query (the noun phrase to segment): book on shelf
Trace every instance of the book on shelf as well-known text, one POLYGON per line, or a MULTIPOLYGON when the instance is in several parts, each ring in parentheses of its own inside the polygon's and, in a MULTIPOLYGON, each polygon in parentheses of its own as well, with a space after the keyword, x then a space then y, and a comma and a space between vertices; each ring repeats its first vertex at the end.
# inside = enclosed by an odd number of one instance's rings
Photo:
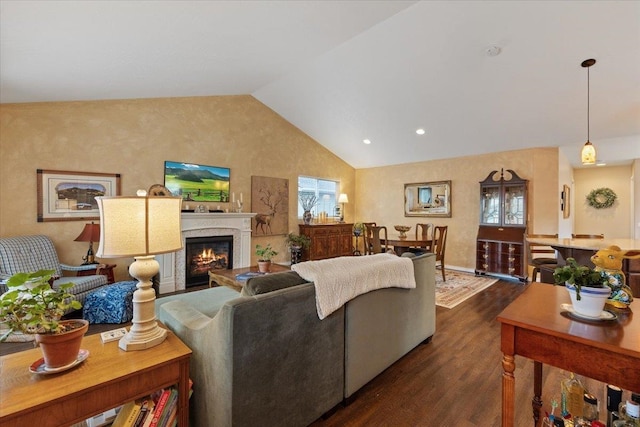
POLYGON ((157 427, 164 410, 165 406, 166 406, 168 401, 171 394, 171 389, 165 389, 160 396, 155 406, 154 411, 149 424, 149 427, 157 427))
POLYGON ((115 419, 111 427, 133 427, 136 421, 141 410, 142 405, 140 400, 138 400, 129 402, 122 406, 115 419))
POLYGON ((141 410, 135 423, 133 427, 142 427, 147 417, 152 412, 155 405, 154 401, 150 396, 143 399, 142 403, 141 410))
POLYGON ((158 423, 158 427, 164 427, 168 426, 169 419, 172 411, 173 412, 176 408, 177 410, 178 391, 176 388, 172 388, 171 393, 168 400, 166 405, 160 416, 160 419, 158 423))

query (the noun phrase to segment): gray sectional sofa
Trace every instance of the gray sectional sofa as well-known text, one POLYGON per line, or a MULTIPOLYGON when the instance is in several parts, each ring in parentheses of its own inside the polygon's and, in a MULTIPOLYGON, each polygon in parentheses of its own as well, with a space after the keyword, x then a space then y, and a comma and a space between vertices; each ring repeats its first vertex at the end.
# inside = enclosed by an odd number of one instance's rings
POLYGON ((332 409, 420 343, 429 340, 435 331, 435 259, 432 253, 413 257, 416 289, 389 288, 376 290, 357 297, 324 319, 319 319, 316 309, 314 284, 307 282, 294 272, 277 273, 250 279, 240 294, 230 288, 222 287, 160 298, 156 302, 158 318, 192 349, 191 376, 194 382, 190 418, 192 426, 306 426, 332 409))

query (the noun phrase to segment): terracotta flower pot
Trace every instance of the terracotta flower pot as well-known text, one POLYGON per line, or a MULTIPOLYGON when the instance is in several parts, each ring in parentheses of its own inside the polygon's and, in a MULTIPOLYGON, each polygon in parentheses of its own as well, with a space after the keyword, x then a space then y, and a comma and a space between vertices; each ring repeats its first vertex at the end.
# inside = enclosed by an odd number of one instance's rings
POLYGON ((259 272, 263 273, 267 273, 270 272, 271 265, 271 261, 258 261, 258 268, 259 272))
POLYGON ((89 325, 88 321, 81 319, 61 320, 61 324, 74 325, 72 330, 58 334, 36 334, 36 341, 41 348, 46 366, 49 368, 57 368, 69 365, 75 361, 79 352, 83 337, 87 331, 89 325))

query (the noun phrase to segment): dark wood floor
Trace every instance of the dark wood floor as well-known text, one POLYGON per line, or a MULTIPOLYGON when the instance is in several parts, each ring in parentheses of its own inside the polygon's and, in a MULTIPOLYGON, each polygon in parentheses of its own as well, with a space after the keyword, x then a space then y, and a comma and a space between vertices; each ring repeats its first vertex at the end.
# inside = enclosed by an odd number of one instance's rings
MULTIPOLYGON (((431 343, 419 346, 362 388, 349 406, 340 408, 327 419, 315 422, 312 427, 355 426, 423 426, 488 427, 501 425, 501 376, 500 327, 495 317, 525 289, 525 285, 507 281, 501 281, 452 309, 437 307, 437 323, 436 332, 431 343)), ((516 426, 532 426, 531 398, 533 394, 533 362, 516 356, 516 426)), ((543 370, 544 380, 543 399, 560 395, 560 381, 569 374, 565 371, 544 366, 543 370)), ((596 395, 601 403, 604 393, 604 384, 586 378, 589 391, 596 395)))
MULTIPOLYGON (((526 288, 518 282, 500 281, 494 285, 452 309, 437 307, 437 323, 436 332, 431 343, 419 346, 389 368, 356 393, 354 401, 346 407, 340 407, 327 419, 317 420, 312 427, 373 426, 427 426, 484 427, 499 426, 501 421, 501 374, 500 329, 495 317, 526 288)), ((533 425, 531 414, 532 380, 533 362, 516 356, 516 427, 533 425)), ((565 371, 545 366, 543 370, 543 399, 549 400, 551 396, 559 397, 561 380, 569 374, 565 371)), ((604 384, 585 378, 588 390, 603 402, 604 384)), ((1 343, 0 354, 5 354, 25 348, 24 344, 1 343)), ((119 325, 92 325, 90 333, 111 329, 119 325)), ((601 403, 601 420, 605 419, 601 403)))

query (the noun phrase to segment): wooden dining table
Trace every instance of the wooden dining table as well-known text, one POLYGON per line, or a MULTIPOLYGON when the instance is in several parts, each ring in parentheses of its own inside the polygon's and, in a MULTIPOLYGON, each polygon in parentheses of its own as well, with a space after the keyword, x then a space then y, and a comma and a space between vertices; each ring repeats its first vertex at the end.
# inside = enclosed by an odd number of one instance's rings
POLYGON ((420 248, 426 251, 430 251, 431 249, 432 240, 416 239, 406 238, 402 238, 399 236, 395 236, 397 237, 387 239, 387 246, 393 246, 394 250, 399 257, 402 253, 407 252, 412 248, 420 248))

